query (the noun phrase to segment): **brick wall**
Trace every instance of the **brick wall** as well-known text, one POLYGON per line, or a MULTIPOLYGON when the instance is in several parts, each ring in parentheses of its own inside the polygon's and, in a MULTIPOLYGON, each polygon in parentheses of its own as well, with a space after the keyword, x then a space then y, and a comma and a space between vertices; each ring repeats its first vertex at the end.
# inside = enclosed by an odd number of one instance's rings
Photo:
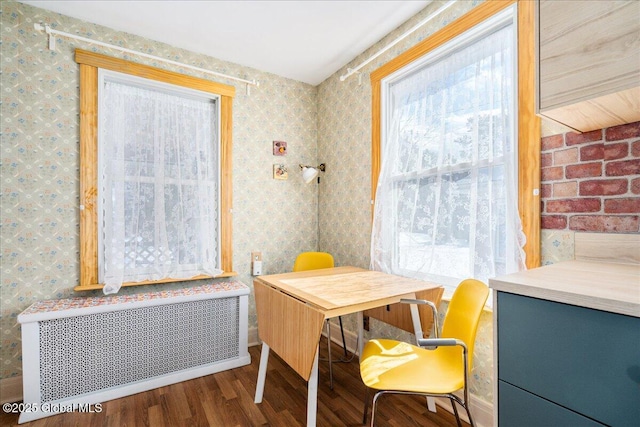
POLYGON ((565 229, 577 231, 610 232, 640 232, 640 122, 637 122, 584 133, 571 132, 542 138, 541 167, 541 200, 542 206, 541 225, 542 229, 565 229))

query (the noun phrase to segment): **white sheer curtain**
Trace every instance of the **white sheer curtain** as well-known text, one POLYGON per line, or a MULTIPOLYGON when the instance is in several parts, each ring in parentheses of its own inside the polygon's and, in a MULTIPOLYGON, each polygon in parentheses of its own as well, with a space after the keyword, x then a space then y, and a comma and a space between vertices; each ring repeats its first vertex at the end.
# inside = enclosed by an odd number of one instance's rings
POLYGON ((437 281, 453 289, 461 279, 471 277, 485 281, 493 276, 524 269, 524 238, 517 210, 517 157, 515 151, 515 77, 514 64, 515 44, 513 27, 509 25, 425 64, 388 84, 388 92, 386 137, 382 140, 381 169, 376 194, 371 249, 372 269, 437 281))
POLYGON ((223 272, 218 267, 218 178, 217 107, 214 99, 202 99, 105 80, 101 103, 100 168, 100 181, 99 190, 102 233, 100 237, 100 277, 105 294, 117 293, 123 283, 170 278, 188 278, 201 274, 216 275, 223 272))

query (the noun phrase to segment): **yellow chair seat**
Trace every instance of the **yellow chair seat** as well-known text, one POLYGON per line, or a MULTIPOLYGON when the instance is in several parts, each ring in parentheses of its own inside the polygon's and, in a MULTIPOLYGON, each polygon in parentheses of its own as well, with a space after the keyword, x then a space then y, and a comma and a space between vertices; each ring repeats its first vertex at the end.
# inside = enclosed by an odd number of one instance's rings
POLYGON ((404 342, 385 339, 375 339, 370 341, 364 346, 360 367, 362 380, 370 388, 380 390, 397 390, 420 393, 431 393, 442 394, 451 393, 464 387, 464 365, 462 352, 460 347, 439 347, 434 350, 424 349, 404 342))

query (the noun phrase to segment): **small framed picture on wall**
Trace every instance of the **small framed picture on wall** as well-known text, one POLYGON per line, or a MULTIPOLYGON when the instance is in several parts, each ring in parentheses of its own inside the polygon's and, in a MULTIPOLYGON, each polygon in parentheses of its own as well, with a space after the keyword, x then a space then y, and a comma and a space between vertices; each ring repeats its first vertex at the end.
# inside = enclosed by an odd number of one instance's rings
POLYGON ((274 164, 273 167, 273 178, 279 180, 287 180, 288 178, 288 171, 285 165, 283 164, 274 164))
POLYGON ((287 142, 281 141, 273 141, 273 155, 276 156, 285 156, 287 151, 287 142))

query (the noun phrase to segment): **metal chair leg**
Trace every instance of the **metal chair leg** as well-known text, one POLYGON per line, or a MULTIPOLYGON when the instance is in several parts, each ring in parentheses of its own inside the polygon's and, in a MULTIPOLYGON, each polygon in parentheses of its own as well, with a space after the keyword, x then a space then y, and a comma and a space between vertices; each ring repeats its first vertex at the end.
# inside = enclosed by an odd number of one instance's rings
POLYGON ((362 425, 366 425, 367 418, 369 406, 370 396, 370 388, 366 387, 364 403, 364 408, 362 425))
POLYGON ((458 427, 462 427, 461 421, 459 417, 459 414, 457 409, 456 402, 451 397, 450 401, 456 418, 457 424, 458 427))
POLYGON ((471 427, 475 427, 475 424, 473 420, 471 415, 470 410, 468 407, 468 403, 466 401, 464 406, 465 410, 466 410, 469 421, 469 423, 471 427))
POLYGON ((375 409, 376 411, 377 399, 384 393, 382 392, 377 392, 374 396, 373 398, 372 405, 371 420, 370 427, 374 427, 375 409))
POLYGON ((330 382, 330 389, 333 390, 333 380, 332 363, 331 342, 331 334, 330 321, 327 319, 326 323, 327 327, 327 331, 328 351, 328 362, 329 366, 330 382))
POLYGON ((342 318, 341 316, 338 316, 339 320, 340 327, 342 339, 344 355, 346 359, 348 356, 348 351, 347 353, 346 343, 343 325, 342 318))

